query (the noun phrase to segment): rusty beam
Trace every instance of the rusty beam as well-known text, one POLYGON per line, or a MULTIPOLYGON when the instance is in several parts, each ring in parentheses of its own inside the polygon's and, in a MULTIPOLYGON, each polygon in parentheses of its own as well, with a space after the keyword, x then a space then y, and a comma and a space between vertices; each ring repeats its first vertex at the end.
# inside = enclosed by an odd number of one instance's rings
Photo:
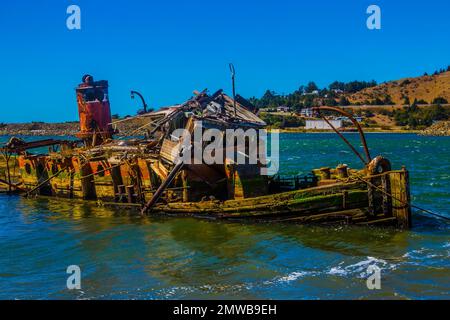
POLYGON ((183 168, 184 164, 181 160, 172 170, 169 174, 167 178, 159 187, 152 197, 142 209, 141 211, 141 215, 143 215, 150 209, 154 206, 161 196, 165 190, 170 184, 176 176, 179 171, 183 168))
POLYGON ((17 153, 25 151, 25 150, 37 148, 49 146, 61 144, 68 144, 72 143, 71 141, 63 140, 45 139, 47 140, 42 140, 30 142, 26 142, 13 146, 8 146, 8 144, 1 148, 0 150, 4 152, 17 153))
POLYGON ((360 136, 361 142, 362 142, 365 153, 367 159, 367 163, 371 162, 371 158, 369 150, 367 144, 364 133, 359 123, 354 119, 353 115, 339 108, 326 106, 320 106, 322 107, 317 107, 313 108, 313 110, 317 110, 320 112, 321 110, 325 110, 337 112, 346 117, 354 124, 358 131, 360 136))
POLYGON ((335 132, 351 149, 366 166, 368 163, 354 147, 344 136, 342 133, 337 130, 325 116, 322 116, 322 118, 335 132))

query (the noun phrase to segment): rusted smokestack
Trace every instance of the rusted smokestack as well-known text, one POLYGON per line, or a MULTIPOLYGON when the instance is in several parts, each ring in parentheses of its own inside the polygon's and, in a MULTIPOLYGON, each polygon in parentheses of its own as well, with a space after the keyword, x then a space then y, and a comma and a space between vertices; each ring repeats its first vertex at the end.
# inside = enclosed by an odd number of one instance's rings
POLYGON ((99 81, 95 81, 91 75, 86 75, 82 77, 82 82, 76 89, 80 123, 80 131, 77 135, 77 137, 83 140, 88 145, 93 146, 98 145, 109 139, 111 139, 114 133, 115 133, 111 125, 112 121, 108 93, 108 81, 103 80, 99 81))

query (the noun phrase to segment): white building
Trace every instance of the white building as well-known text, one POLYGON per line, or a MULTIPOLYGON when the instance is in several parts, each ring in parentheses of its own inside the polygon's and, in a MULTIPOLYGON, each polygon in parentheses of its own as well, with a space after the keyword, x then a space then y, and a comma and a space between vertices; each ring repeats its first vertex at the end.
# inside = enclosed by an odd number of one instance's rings
MULTIPOLYGON (((347 117, 337 117, 336 120, 341 120, 345 122, 350 122, 351 120, 347 117)), ((358 123, 359 121, 359 123, 363 121, 363 117, 359 116, 355 116, 353 117, 358 123)))
POLYGON ((291 109, 287 106, 279 106, 277 109, 278 112, 289 112, 290 110, 291 109))
MULTIPOLYGON (((320 130, 332 130, 332 129, 328 124, 328 123, 323 120, 317 119, 319 120, 306 120, 305 130, 310 130, 315 129, 320 130)), ((343 125, 342 120, 328 120, 331 124, 333 127, 337 129, 342 127, 343 125)))
POLYGON ((301 110, 300 115, 304 117, 313 117, 314 113, 312 108, 304 108, 302 109, 301 110))
POLYGON ((311 92, 305 92, 302 94, 303 96, 312 95, 317 95, 319 94, 319 90, 314 90, 311 92))

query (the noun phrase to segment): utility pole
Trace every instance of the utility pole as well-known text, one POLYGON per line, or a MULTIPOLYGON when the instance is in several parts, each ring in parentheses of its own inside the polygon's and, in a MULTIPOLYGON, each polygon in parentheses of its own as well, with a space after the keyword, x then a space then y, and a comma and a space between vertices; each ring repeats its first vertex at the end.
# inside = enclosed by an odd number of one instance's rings
POLYGON ((235 83, 235 69, 233 64, 231 63, 229 64, 232 80, 232 91, 233 95, 234 109, 234 114, 235 118, 237 116, 236 105, 236 100, 235 83))

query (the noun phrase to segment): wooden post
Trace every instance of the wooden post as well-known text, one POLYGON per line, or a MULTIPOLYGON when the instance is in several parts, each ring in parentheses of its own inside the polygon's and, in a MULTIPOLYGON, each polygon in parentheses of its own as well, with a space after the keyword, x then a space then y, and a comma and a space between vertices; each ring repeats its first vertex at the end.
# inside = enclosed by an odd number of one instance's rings
POLYGON ((182 172, 182 177, 183 189, 182 194, 183 192, 183 202, 189 202, 189 195, 188 178, 187 172, 188 171, 184 170, 182 172))
POLYGON ((339 165, 336 169, 338 177, 342 179, 348 178, 348 166, 346 165, 339 165))
POLYGON ((81 184, 83 195, 83 199, 88 200, 93 200, 97 198, 97 197, 94 178, 91 166, 90 165, 89 161, 87 161, 83 160, 85 159, 79 158, 80 168, 81 180, 81 184))
POLYGON ((389 187, 388 180, 386 175, 382 175, 384 176, 381 176, 381 187, 384 192, 382 194, 382 206, 383 214, 388 217, 388 216, 392 216, 391 204, 391 197, 388 196, 389 192, 389 187))
POLYGON ((6 172, 5 174, 7 179, 8 185, 8 192, 10 192, 12 191, 11 176, 9 164, 9 161, 10 157, 8 152, 6 150, 3 155, 5 159, 6 163, 6 172))
POLYGON ((328 180, 332 177, 331 176, 330 168, 326 167, 320 169, 321 175, 323 180, 328 180))
POLYGON ((406 229, 411 227, 411 211, 410 202, 409 179, 409 173, 403 166, 402 171, 392 172, 389 174, 389 178, 391 190, 392 200, 392 215, 397 218, 398 226, 406 229))
POLYGON ((126 186, 126 190, 128 203, 133 203, 135 202, 134 187, 133 185, 129 185, 131 186, 126 186))
POLYGON ((125 196, 124 198, 126 191, 125 185, 118 185, 118 189, 119 201, 121 202, 125 202, 125 196))
MULTIPOLYGON (((371 184, 367 184, 368 205, 368 207, 369 215, 374 216, 375 216, 374 197, 374 189, 371 184)), ((367 179, 369 183, 372 183, 371 179, 369 178, 367 179)))
POLYGON ((348 195, 348 191, 346 190, 344 190, 342 196, 343 196, 342 207, 345 210, 347 207, 348 195))

